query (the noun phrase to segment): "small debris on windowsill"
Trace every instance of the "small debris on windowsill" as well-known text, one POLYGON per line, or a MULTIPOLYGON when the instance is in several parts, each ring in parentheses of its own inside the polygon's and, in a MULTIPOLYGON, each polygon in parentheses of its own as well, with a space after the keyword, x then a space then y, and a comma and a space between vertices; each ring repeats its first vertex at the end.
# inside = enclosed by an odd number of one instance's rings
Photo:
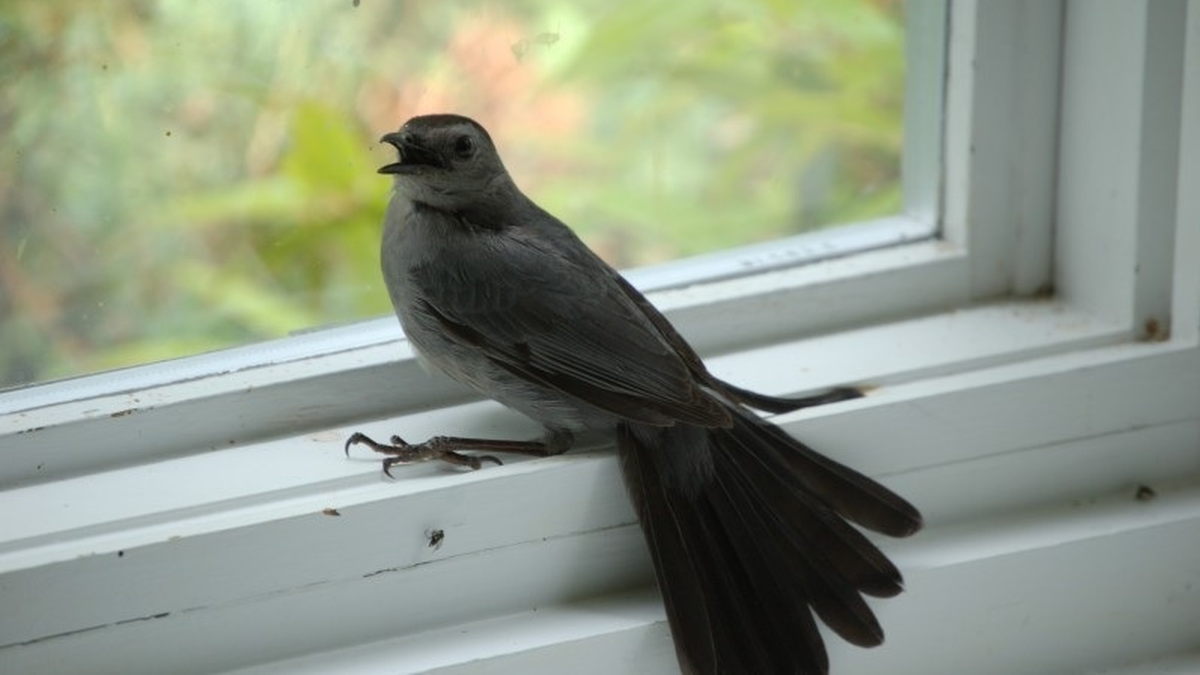
POLYGON ((1170 332, 1165 322, 1161 322, 1156 318, 1151 317, 1144 322, 1143 333, 1140 339, 1145 342, 1164 342, 1170 338, 1170 332))
POLYGON ((426 536, 428 540, 428 546, 435 550, 439 550, 444 542, 445 534, 443 529, 432 529, 426 531, 426 536))

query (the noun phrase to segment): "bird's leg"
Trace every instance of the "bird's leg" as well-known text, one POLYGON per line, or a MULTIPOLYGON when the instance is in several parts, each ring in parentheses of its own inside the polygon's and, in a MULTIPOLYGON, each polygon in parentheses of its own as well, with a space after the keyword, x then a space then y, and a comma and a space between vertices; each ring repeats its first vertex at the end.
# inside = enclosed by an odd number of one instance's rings
POLYGON ((454 465, 480 469, 484 460, 500 465, 502 460, 492 455, 467 455, 460 451, 473 450, 524 454, 542 457, 560 454, 568 449, 574 441, 570 432, 551 430, 544 441, 516 441, 439 436, 431 438, 419 444, 410 444, 397 435, 390 437, 391 444, 380 443, 357 431, 347 439, 344 449, 347 454, 351 445, 363 444, 375 451, 390 456, 383 460, 383 471, 391 478, 390 468, 395 465, 434 460, 440 460, 454 465))

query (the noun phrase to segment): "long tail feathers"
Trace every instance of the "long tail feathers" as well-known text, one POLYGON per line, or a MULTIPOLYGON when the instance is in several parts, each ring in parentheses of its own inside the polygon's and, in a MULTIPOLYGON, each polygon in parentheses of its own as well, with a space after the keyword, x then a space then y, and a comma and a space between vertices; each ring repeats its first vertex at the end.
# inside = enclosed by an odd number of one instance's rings
POLYGON ((891 597, 902 591, 901 573, 847 518, 868 528, 897 537, 919 530, 921 517, 914 507, 879 484, 819 454, 748 411, 732 408, 733 427, 696 433, 696 427, 651 428, 624 424, 618 432, 618 447, 627 484, 648 541, 683 672, 698 675, 722 674, 827 673, 829 663, 812 612, 844 639, 856 645, 873 646, 883 642, 883 632, 862 596, 891 597))

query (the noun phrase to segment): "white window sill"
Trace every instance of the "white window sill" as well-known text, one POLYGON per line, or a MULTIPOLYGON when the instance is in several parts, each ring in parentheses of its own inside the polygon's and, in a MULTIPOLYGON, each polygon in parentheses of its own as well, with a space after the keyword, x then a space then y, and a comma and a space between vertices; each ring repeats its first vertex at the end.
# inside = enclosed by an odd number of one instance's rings
MULTIPOLYGON (((405 467, 394 482, 382 477, 377 460, 356 449, 346 460, 341 444, 351 431, 419 438, 446 432, 521 439, 538 433, 534 425, 490 402, 472 402, 216 451, 188 454, 0 492, 0 512, 13 514, 0 539, 0 584, 7 605, 22 608, 0 619, 0 665, 20 673, 54 661, 69 670, 151 672, 173 662, 191 664, 198 671, 232 669, 318 651, 313 660, 283 661, 280 672, 363 666, 362 672, 514 672, 534 663, 555 672, 554 663, 591 664, 592 672, 673 672, 673 657, 653 594, 650 568, 611 453, 602 447, 465 474, 436 465, 405 467), (138 663, 130 665, 115 644, 138 643, 138 663), (433 529, 445 532, 440 548, 428 545, 433 529), (400 661, 371 661, 400 651, 400 661)), ((896 663, 891 672, 956 672, 929 667, 929 644, 943 644, 938 662, 1002 645, 1052 639, 1066 654, 1087 654, 1096 667, 1187 650, 1200 592, 1176 583, 1200 562, 1200 498, 1196 394, 1200 389, 1200 360, 1192 341, 1129 342, 1129 328, 1048 302, 1000 303, 734 353, 709 360, 716 373, 769 393, 869 379, 869 398, 779 417, 786 430, 899 489, 925 512, 929 528, 911 541, 882 543, 907 573, 909 592, 878 607, 889 634, 886 647, 865 652, 830 641, 838 673, 869 672, 880 663, 896 663), (1134 564, 1146 571, 1111 593, 1096 594, 1091 584, 1134 564), (1082 607, 1075 621, 1024 629, 1011 612, 1037 617, 1082 607), (1105 640, 1116 629, 1141 635, 1136 654, 1105 640), (1159 497, 1146 504, 1132 499, 1138 484, 1151 485, 1159 497), (1129 611, 1101 613, 1112 602, 1129 611), (1080 555, 1092 571, 1080 577, 1080 555)), ((350 361, 371 360, 381 345, 336 355, 350 361)))
MULTIPOLYGON (((405 480, 393 485, 378 475, 378 462, 358 448, 349 462, 342 457, 342 442, 355 430, 383 439, 396 432, 414 440, 441 434, 511 438, 536 437, 541 428, 491 402, 468 403, 432 411, 424 400, 410 414, 261 442, 223 452, 196 452, 124 468, 117 466, 98 473, 16 487, 0 494, 0 511, 19 506, 43 515, 6 528, 0 541, 0 552, 43 541, 54 541, 66 533, 160 514, 199 513, 239 502, 325 489, 330 480, 378 482, 387 494, 422 485, 418 478, 457 483, 471 478, 433 466, 405 468, 405 480), (93 502, 86 508, 63 509, 60 505, 93 502)), ((796 382, 817 390, 842 383, 861 383, 874 389, 866 401, 838 406, 853 409, 884 404, 908 383, 998 364, 1124 341, 1128 332, 1118 324, 1099 322, 1053 302, 1004 302, 879 326, 786 342, 708 359, 712 372, 749 388, 776 394, 794 393, 796 382)), ((102 421, 121 417, 127 403, 119 396, 108 402, 91 400, 27 412, 21 424, 45 427, 85 406, 96 410, 85 417, 102 421)), ((398 341, 330 355, 339 364, 384 358, 380 365, 397 360, 405 372, 418 369, 405 343, 398 341)), ((235 373, 221 378, 235 380, 218 389, 208 381, 167 385, 168 390, 126 394, 141 397, 179 395, 183 404, 199 398, 191 387, 233 393, 245 381, 235 373)), ((57 450, 67 455, 87 452, 86 440, 57 450)), ((241 375, 257 378, 257 387, 266 385, 266 367, 241 375)), ((459 400, 472 398, 448 382, 438 382, 459 400)), ((479 475, 503 474, 524 460, 512 457, 506 467, 479 475)), ((808 411, 807 418, 824 417, 831 409, 808 411)), ((277 366, 294 374, 299 364, 277 366)), ((355 399, 354 391, 344 391, 344 397, 355 399)), ((39 451, 41 462, 52 461, 39 451)))

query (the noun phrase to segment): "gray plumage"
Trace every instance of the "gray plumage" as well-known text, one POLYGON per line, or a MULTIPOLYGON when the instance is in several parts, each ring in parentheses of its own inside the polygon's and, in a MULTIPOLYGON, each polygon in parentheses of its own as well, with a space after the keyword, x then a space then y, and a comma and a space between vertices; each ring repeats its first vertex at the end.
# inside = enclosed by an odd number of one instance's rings
POLYGON ((560 222, 521 193, 507 173, 487 132, 472 120, 454 114, 416 117, 382 139, 399 149, 400 160, 379 170, 396 178, 383 233, 382 266, 386 284, 405 333, 425 364, 540 422, 548 430, 544 443, 455 439, 383 445, 356 433, 346 445, 360 441, 392 456, 384 464, 438 458, 478 467, 479 461, 458 451, 473 449, 551 454, 567 450, 576 431, 598 429, 614 432, 624 477, 653 557, 681 667, 687 673, 826 673, 829 666, 812 612, 848 641, 868 647, 882 642, 882 631, 861 595, 892 596, 901 590, 901 574, 849 521, 892 536, 908 536, 922 525, 916 508, 877 483, 813 451, 748 409, 778 412, 859 396, 855 390, 840 389, 809 398, 776 398, 741 389, 711 376, 697 355, 649 302, 560 222))

